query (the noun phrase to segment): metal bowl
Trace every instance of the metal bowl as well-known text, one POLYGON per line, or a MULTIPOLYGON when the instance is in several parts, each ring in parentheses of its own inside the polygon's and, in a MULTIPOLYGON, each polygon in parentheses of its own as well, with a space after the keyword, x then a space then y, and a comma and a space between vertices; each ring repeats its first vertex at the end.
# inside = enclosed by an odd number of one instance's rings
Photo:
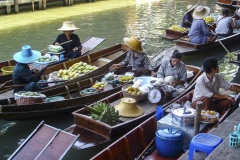
POLYGON ((179 108, 177 109, 173 109, 172 112, 172 118, 173 122, 179 125, 186 126, 190 126, 194 125, 195 110, 191 108, 186 109, 185 113, 184 110, 184 108, 179 108))

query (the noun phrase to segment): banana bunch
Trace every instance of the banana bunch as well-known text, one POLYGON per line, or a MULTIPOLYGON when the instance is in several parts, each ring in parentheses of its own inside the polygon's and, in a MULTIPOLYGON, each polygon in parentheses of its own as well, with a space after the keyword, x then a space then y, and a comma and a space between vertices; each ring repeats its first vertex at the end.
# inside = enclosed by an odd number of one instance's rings
POLYGON ((180 26, 178 25, 172 25, 169 29, 181 32, 183 33, 188 31, 188 29, 180 26))
POLYGON ((210 24, 215 22, 215 21, 214 17, 208 16, 204 18, 204 21, 207 23, 205 24, 210 24))

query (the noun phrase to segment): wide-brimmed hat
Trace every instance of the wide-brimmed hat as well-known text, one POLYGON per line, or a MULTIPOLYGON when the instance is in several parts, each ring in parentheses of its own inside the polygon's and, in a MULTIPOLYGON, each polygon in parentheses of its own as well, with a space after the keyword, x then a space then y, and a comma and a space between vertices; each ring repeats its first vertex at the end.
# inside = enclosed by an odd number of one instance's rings
POLYGON ((136 100, 132 98, 126 97, 124 98, 122 98, 119 104, 115 106, 115 109, 119 111, 119 115, 123 117, 137 117, 143 114, 144 112, 144 110, 136 104, 136 100))
POLYGON ((23 46, 21 51, 16 53, 13 55, 13 59, 20 63, 28 64, 33 62, 37 60, 41 55, 41 53, 39 51, 33 50, 32 49, 29 45, 25 45, 23 46))
POLYGON ((66 21, 68 22, 63 22, 63 23, 62 27, 57 30, 64 31, 73 31, 78 29, 80 28, 75 27, 75 26, 72 21, 66 21))
POLYGON ((210 12, 210 8, 206 6, 197 6, 194 11, 192 16, 193 16, 194 19, 202 19, 208 16, 210 12))
POLYGON ((136 38, 133 36, 130 38, 125 37, 123 40, 126 45, 135 51, 140 52, 142 52, 143 51, 142 44, 141 40, 138 38, 136 38))
POLYGON ((198 4, 197 4, 193 6, 190 4, 187 6, 187 11, 183 14, 185 14, 191 11, 195 8, 196 8, 198 4))

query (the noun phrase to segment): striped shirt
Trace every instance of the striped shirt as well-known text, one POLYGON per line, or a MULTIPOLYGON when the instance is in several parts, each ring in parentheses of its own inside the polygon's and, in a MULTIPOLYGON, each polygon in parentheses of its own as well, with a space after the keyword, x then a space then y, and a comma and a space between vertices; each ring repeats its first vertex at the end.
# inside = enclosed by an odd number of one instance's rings
POLYGON ((148 69, 149 67, 149 60, 147 56, 144 52, 137 53, 136 57, 134 57, 134 51, 130 50, 129 50, 126 57, 124 61, 120 63, 123 64, 125 66, 131 66, 133 71, 134 71, 144 68, 148 69))
POLYGON ((219 88, 222 88, 226 90, 229 90, 232 85, 230 82, 226 81, 223 77, 218 74, 215 74, 212 80, 212 82, 209 80, 206 74, 207 73, 204 73, 197 79, 196 84, 194 91, 194 93, 192 101, 193 102, 204 96, 205 97, 209 97, 209 98, 213 96, 213 94, 219 94, 219 88))
POLYGON ((186 67, 184 63, 180 61, 181 62, 176 65, 177 66, 172 67, 171 63, 170 61, 172 60, 164 60, 161 64, 158 71, 157 72, 157 77, 159 78, 163 78, 163 79, 168 76, 172 76, 175 77, 176 81, 184 80, 182 81, 186 82, 187 80, 187 72, 186 67))

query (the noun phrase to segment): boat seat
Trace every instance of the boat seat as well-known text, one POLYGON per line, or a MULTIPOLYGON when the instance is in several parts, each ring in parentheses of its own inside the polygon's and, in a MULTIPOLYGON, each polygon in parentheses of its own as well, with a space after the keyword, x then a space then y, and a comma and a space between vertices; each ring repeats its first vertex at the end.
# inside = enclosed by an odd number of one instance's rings
POLYGON ((100 67, 110 62, 111 62, 111 60, 106 58, 98 58, 97 62, 97 66, 100 67))
POLYGON ((192 139, 190 143, 189 154, 188 160, 193 160, 194 153, 196 150, 199 151, 204 152, 208 155, 223 141, 222 138, 211 134, 203 133, 199 133, 192 139))

